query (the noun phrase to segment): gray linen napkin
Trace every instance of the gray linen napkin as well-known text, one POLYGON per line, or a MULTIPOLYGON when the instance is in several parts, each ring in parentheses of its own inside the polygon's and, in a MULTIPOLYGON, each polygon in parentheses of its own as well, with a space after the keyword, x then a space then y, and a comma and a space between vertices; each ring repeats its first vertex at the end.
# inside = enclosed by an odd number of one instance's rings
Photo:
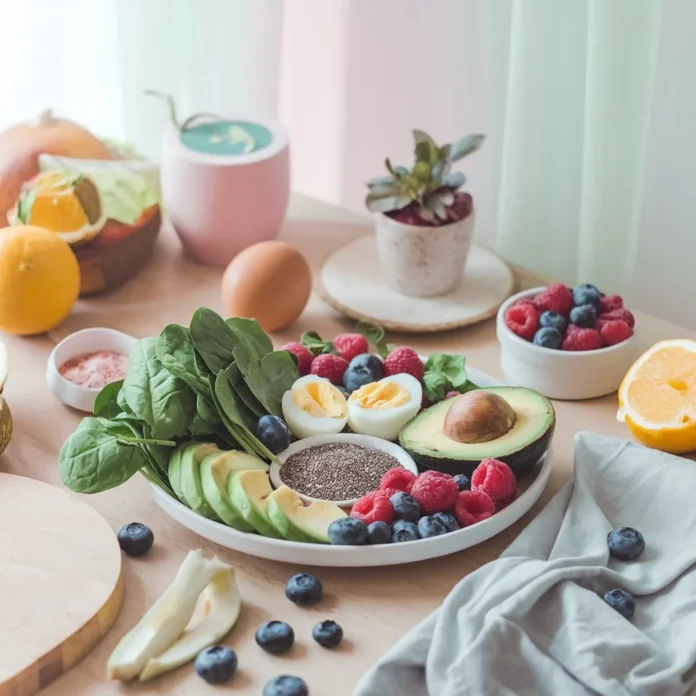
POLYGON ((527 527, 500 558, 475 571, 458 584, 439 609, 408 634, 363 677, 353 696, 571 696, 593 694, 612 696, 671 696, 692 693, 696 680, 696 463, 624 441, 591 433, 577 433, 575 440, 575 476, 527 527), (637 561, 621 562, 609 557, 606 538, 611 529, 630 525, 643 533, 647 548, 637 561), (636 596, 637 610, 629 622, 601 600, 604 592, 619 586, 636 596))

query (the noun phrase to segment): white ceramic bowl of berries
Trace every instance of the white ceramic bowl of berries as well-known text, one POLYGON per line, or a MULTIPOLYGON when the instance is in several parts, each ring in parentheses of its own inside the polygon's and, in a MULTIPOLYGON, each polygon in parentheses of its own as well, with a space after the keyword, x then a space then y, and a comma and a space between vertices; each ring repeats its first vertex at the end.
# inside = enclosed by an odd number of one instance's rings
POLYGON ((603 294, 595 285, 585 284, 572 288, 560 284, 523 291, 509 298, 501 307, 497 316, 497 334, 500 345, 502 370, 507 384, 535 389, 548 397, 563 400, 579 400, 597 398, 617 391, 626 372, 637 356, 636 326, 633 314, 624 307, 621 296, 603 294))

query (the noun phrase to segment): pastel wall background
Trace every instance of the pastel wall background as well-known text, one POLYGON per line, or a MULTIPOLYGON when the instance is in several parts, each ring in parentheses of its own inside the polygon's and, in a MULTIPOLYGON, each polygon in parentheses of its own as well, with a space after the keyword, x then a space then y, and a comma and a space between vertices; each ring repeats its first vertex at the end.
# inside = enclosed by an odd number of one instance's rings
POLYGON ((691 182, 696 181, 696 84, 690 77, 696 51, 689 29, 696 22, 696 6, 689 0, 357 0, 81 0, 25 0, 21 3, 0 2, 0 28, 12 27, 0 43, 0 128, 33 115, 48 105, 106 135, 130 140, 155 158, 167 109, 141 92, 149 86, 175 94, 182 114, 200 110, 276 115, 288 125, 293 139, 293 182, 296 190, 361 211, 365 179, 381 172, 385 155, 407 163, 411 155, 411 127, 421 127, 443 142, 475 130, 488 134, 484 149, 464 164, 477 205, 477 238, 517 262, 567 282, 590 281, 624 294, 637 307, 696 328, 696 316, 687 300, 696 293, 691 182))

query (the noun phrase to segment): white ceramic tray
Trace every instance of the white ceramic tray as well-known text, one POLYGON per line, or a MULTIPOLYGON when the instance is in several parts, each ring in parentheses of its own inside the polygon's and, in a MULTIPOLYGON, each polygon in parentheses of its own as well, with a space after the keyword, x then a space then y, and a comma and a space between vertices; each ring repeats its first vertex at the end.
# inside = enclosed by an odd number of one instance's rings
MULTIPOLYGON (((392 544, 353 547, 303 543, 273 539, 237 531, 225 525, 202 517, 151 484, 155 502, 172 518, 195 533, 222 546, 265 559, 296 564, 333 567, 365 567, 395 565, 426 560, 458 552, 487 540, 499 533, 520 519, 537 501, 547 485, 552 465, 552 452, 547 452, 523 483, 532 481, 513 503, 490 518, 469 527, 451 533, 428 539, 392 544)), ((469 372, 470 379, 481 386, 497 386, 501 383, 485 374, 470 367, 469 372)))

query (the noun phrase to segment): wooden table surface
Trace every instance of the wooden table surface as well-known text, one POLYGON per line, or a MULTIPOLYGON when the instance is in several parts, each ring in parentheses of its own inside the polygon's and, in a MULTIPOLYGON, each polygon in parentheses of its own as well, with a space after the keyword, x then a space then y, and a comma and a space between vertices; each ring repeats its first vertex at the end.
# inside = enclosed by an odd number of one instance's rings
MULTIPOLYGON (((296 674, 307 681, 312 696, 348 696, 364 671, 399 638, 436 608, 458 580, 488 561, 496 558, 572 474, 573 434, 583 429, 626 437, 624 426, 615 420, 615 396, 587 402, 558 402, 553 468, 549 487, 533 510, 518 523, 490 541, 450 557, 412 565, 374 569, 312 569, 323 581, 328 598, 317 608, 299 609, 285 599, 283 589, 288 576, 304 568, 253 558, 215 546, 176 524, 155 506, 143 477, 137 476, 118 489, 82 499, 92 504, 116 530, 126 522, 141 521, 153 529, 156 541, 152 553, 140 559, 125 558, 126 594, 123 609, 113 629, 96 649, 67 674, 43 691, 44 696, 134 694, 260 694, 267 679, 280 673, 296 674), (190 664, 147 685, 122 685, 105 681, 105 661, 120 637, 133 626, 170 583, 188 550, 199 548, 234 564, 243 601, 242 616, 226 642, 239 654, 240 671, 227 687, 214 689, 197 678, 190 664), (289 657, 273 657, 264 653, 253 641, 258 624, 270 619, 286 620, 294 627, 298 642, 289 657), (339 651, 326 651, 312 642, 311 627, 324 618, 336 619, 345 629, 346 643, 339 651)), ((0 461, 0 471, 29 476, 60 486, 56 457, 63 440, 77 425, 82 415, 60 404, 49 392, 44 377, 46 360, 55 342, 72 331, 91 326, 109 326, 141 337, 157 334, 169 321, 187 324, 196 307, 207 306, 222 312, 219 290, 221 272, 185 259, 174 233, 164 229, 155 258, 138 278, 110 296, 81 302, 67 322, 49 336, 26 339, 2 337, 8 344, 10 372, 5 394, 14 416, 14 438, 0 461)), ((283 238, 301 248, 316 269, 329 251, 370 230, 361 217, 295 195, 283 238)), ((501 378, 493 319, 476 326, 454 332, 420 336, 390 336, 393 342, 405 341, 423 353, 439 351, 463 352, 471 365, 501 378)), ((273 337, 277 346, 311 328, 328 337, 353 326, 314 296, 304 314, 292 328, 273 337)), ((642 340, 646 345, 663 337, 692 337, 696 334, 656 319, 639 314, 642 340)), ((519 285, 530 286, 539 279, 518 272, 519 285)), ((75 530, 75 544, 79 544, 79 530, 75 530)))

